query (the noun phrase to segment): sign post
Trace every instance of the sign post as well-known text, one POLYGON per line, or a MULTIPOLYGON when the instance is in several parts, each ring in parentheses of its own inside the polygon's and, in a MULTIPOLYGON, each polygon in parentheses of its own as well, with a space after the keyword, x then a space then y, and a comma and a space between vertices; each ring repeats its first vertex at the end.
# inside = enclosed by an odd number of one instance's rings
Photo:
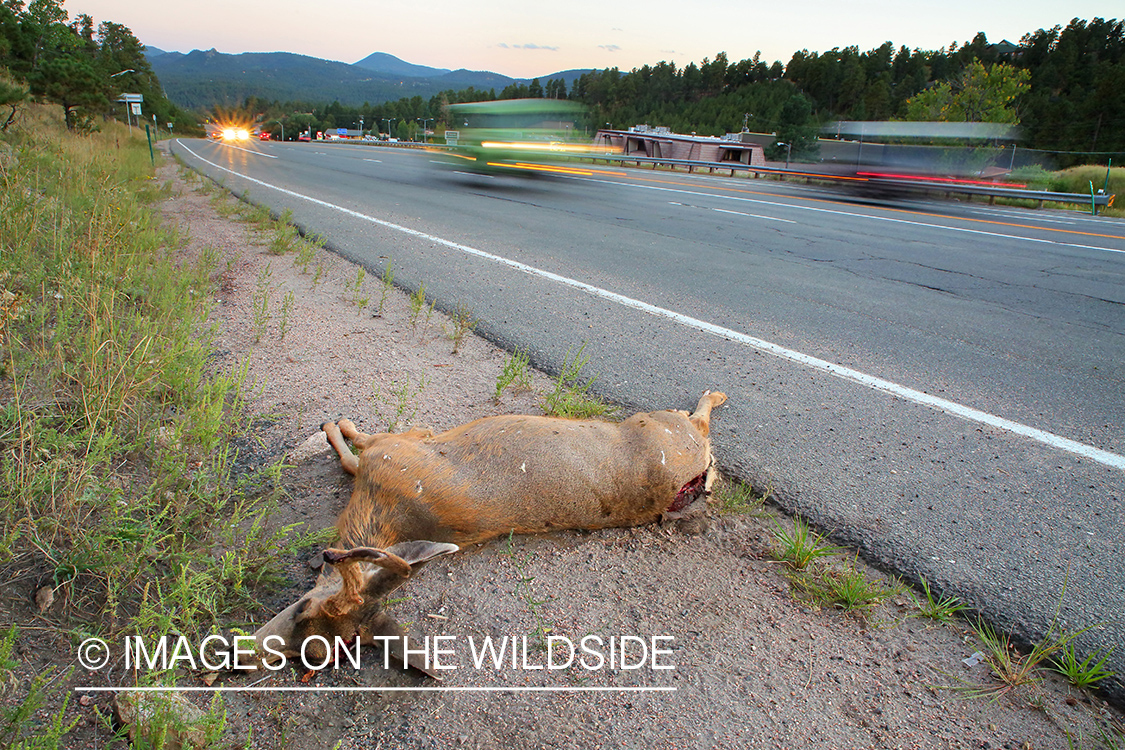
POLYGON ((116 101, 126 104, 127 125, 131 127, 131 123, 130 112, 138 117, 138 127, 140 122, 139 118, 141 115, 141 104, 143 101, 143 94, 126 94, 121 95, 116 101))

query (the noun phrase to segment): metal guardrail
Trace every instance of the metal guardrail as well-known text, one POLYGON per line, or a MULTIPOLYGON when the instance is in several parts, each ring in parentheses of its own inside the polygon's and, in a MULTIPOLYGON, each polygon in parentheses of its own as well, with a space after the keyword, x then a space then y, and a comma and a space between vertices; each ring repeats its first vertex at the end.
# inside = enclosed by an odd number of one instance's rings
MULTIPOLYGON (((1102 193, 1067 193, 995 186, 920 180, 899 180, 880 178, 876 184, 889 185, 913 191, 955 193, 1038 201, 1041 207, 1044 202, 1087 204, 1093 208, 1113 206, 1115 196, 1102 193)), ((685 166, 691 171, 697 168, 738 171, 826 180, 839 182, 846 179, 840 176, 808 170, 799 170, 749 165, 737 162, 710 162, 615 154, 584 154, 581 159, 597 161, 642 163, 654 165, 685 166)))
POLYGON ((950 192, 1039 201, 1041 206, 1044 201, 1089 204, 1093 207, 1108 207, 1113 205, 1115 195, 1108 195, 1101 193, 1084 194, 1080 193, 1067 193, 1003 187, 999 185, 995 187, 984 185, 949 185, 945 183, 920 181, 916 182, 909 182, 883 179, 882 183, 913 187, 921 190, 950 192))
MULTIPOLYGON (((880 177, 874 184, 891 185, 902 189, 920 192, 942 192, 948 194, 965 194, 1039 201, 1039 208, 1046 202, 1088 204, 1095 215, 1097 207, 1109 207, 1113 205, 1115 196, 1093 191, 1091 183, 1091 194, 1057 192, 995 186, 918 180, 898 180, 880 177)), ((689 172, 695 169, 723 170, 752 172, 756 174, 784 176, 840 182, 849 178, 810 170, 800 170, 750 165, 738 162, 714 162, 639 156, 634 155, 585 153, 580 156, 568 156, 567 161, 597 161, 644 164, 688 167, 689 172)), ((445 151, 447 145, 435 143, 426 144, 411 142, 364 141, 365 145, 384 147, 428 148, 445 151)))

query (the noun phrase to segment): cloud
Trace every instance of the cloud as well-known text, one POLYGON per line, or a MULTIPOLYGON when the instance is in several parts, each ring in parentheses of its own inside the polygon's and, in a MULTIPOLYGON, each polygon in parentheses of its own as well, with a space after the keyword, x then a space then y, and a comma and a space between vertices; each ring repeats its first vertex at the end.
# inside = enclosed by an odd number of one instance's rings
POLYGON ((606 50, 608 52, 612 53, 620 51, 622 49, 619 45, 613 44, 607 45, 597 45, 602 49, 606 50))
POLYGON ((541 50, 550 51, 558 51, 559 47, 556 46, 540 45, 532 43, 522 44, 514 44, 510 45, 505 43, 499 43, 497 46, 503 49, 541 50))

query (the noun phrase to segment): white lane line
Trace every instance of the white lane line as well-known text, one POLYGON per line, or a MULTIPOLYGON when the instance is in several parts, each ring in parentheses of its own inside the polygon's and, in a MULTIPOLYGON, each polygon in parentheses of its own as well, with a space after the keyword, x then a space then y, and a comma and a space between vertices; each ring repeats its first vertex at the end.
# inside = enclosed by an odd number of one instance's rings
POLYGON ((796 224, 796 221, 763 215, 753 214, 725 209, 715 208, 710 209, 720 213, 731 214, 746 217, 796 224))
POLYGON ((784 203, 779 202, 676 188, 663 187, 583 177, 562 176, 562 178, 616 185, 629 188, 667 192, 704 197, 712 199, 730 200, 772 206, 789 209, 831 214, 868 220, 909 225, 946 231, 973 234, 997 238, 1017 240, 1050 245, 1125 254, 1125 249, 1118 249, 1015 235, 961 227, 954 227, 891 217, 869 215, 833 209, 784 203))
POLYGON ((1058 224, 1070 226, 1076 226, 1080 223, 1072 219, 1060 219, 1042 216, 1029 216, 1025 213, 1021 213, 1012 211, 1002 211, 963 207, 967 212, 992 217, 998 217, 1006 219, 1029 221, 1033 221, 1044 224, 1058 224))
POLYGON ((1125 456, 1113 453, 929 394, 723 327, 669 310, 548 271, 449 240, 396 224, 277 186, 239 173, 203 158, 181 143, 182 147, 201 162, 250 182, 371 223, 573 288, 620 305, 675 322, 689 328, 743 344, 756 350, 949 414, 1025 437, 1045 445, 1125 471, 1125 456))
POLYGON ((690 208, 695 208, 746 217, 796 224, 798 222, 781 218, 763 215, 753 214, 725 209, 715 208, 711 208, 678 202, 670 201, 668 205, 690 208))
POLYGON ((365 158, 362 160, 369 162, 382 163, 382 160, 377 159, 373 159, 365 158))

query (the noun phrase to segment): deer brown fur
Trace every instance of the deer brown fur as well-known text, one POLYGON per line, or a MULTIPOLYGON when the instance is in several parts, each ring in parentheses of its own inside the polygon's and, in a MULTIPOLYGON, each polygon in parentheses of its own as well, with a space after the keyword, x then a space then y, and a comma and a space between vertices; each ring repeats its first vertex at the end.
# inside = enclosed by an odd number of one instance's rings
POLYGON ((336 575, 322 576, 315 588, 256 633, 260 645, 266 635, 280 637, 290 649, 299 633, 352 633, 363 638, 373 618, 383 618, 375 601, 405 580, 415 567, 439 555, 504 534, 632 526, 681 515, 694 494, 704 503, 713 475, 709 435, 711 410, 726 401, 725 394, 706 392, 693 413, 677 410, 639 413, 619 423, 520 415, 484 418, 439 434, 416 428, 404 433, 364 434, 348 419, 322 426, 345 471, 356 476, 353 493, 337 524, 342 545, 364 549, 326 553, 326 560, 338 562, 336 575), (406 557, 394 553, 395 545, 414 543, 406 557), (346 439, 362 450, 358 458, 349 448, 346 439))

